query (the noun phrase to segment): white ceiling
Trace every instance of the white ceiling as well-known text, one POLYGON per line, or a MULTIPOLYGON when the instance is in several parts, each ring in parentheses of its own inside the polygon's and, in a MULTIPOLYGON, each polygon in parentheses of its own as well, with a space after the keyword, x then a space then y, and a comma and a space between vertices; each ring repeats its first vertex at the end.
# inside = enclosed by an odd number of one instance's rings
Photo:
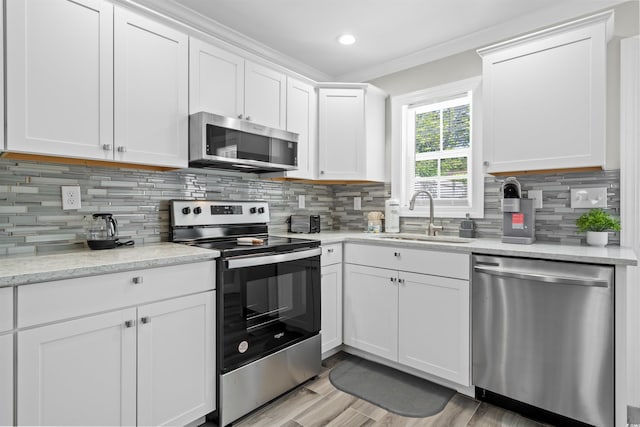
POLYGON ((363 81, 465 50, 476 48, 617 4, 623 0, 214 0, 171 0, 176 3, 222 25, 226 35, 237 32, 243 35, 242 39, 263 47, 294 62, 305 64, 316 75, 311 77, 333 80, 363 81), (356 35, 357 43, 351 46, 340 46, 335 39, 345 31, 356 35))

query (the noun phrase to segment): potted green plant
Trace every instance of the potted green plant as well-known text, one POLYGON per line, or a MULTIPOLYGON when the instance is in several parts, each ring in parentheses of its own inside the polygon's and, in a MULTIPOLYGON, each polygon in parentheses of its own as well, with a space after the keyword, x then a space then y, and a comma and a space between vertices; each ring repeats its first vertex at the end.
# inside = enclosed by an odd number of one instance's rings
POLYGON ((586 231, 587 239, 587 244, 594 246, 605 246, 608 242, 608 231, 620 231, 620 223, 618 219, 614 218, 609 214, 600 209, 591 209, 590 211, 583 214, 577 219, 576 224, 579 230, 583 232, 586 231))

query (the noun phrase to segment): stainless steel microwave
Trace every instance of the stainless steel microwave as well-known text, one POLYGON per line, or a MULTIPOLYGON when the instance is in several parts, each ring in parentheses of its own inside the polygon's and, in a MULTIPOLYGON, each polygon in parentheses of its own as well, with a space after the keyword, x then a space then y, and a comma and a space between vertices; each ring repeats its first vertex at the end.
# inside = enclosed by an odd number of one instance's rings
POLYGON ((279 129, 271 128, 248 121, 227 117, 205 112, 198 112, 190 116, 189 153, 191 167, 230 169, 247 172, 269 172, 293 170, 297 170, 297 152, 298 134, 279 129))

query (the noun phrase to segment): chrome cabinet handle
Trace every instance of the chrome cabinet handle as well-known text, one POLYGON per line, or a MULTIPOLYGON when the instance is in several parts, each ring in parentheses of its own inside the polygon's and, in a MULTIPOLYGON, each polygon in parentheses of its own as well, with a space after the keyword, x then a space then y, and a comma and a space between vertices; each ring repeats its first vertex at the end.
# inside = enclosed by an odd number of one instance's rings
POLYGON ((333 253, 334 251, 334 249, 332 248, 328 248, 327 251, 329 253, 333 253))
POLYGON ((112 151, 112 145, 110 144, 103 144, 102 147, 103 151, 112 151))
POLYGON ((151 322, 151 320, 149 316, 144 316, 143 318, 142 316, 140 320, 142 324, 147 324, 151 322))
POLYGON ((400 284, 404 284, 405 283, 405 279, 398 279, 398 281, 400 284))
POLYGON ((400 255, 400 252, 394 252, 394 256, 397 257, 401 256, 400 255))
POLYGON ((126 147, 124 146, 118 146, 117 149, 117 151, 121 153, 125 153, 126 151, 126 147))
POLYGON ((124 322, 125 329, 126 328, 130 328, 134 326, 135 325, 135 321, 131 320, 128 320, 124 322))
POLYGON ((143 277, 141 276, 136 276, 135 278, 134 276, 132 280, 133 284, 142 284, 143 282, 143 277))

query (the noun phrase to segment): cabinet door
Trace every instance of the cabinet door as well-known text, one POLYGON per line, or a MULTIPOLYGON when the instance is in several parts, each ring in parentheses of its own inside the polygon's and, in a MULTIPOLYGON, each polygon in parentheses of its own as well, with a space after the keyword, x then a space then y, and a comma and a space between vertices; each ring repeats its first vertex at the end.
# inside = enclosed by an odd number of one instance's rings
POLYGON ((136 347, 135 308, 118 311, 18 332, 17 399, 17 420, 19 425, 132 425, 136 423, 136 347))
POLYGON ((344 295, 343 313, 344 317, 344 343, 364 351, 392 360, 397 360, 398 306, 396 271, 349 264, 345 264, 344 295))
POLYGON ((469 290, 469 281, 435 276, 400 272, 398 313, 399 317, 398 331, 399 340, 398 362, 466 386, 470 385, 470 379, 469 290))
POLYGON ((215 378, 214 374, 215 358, 214 352, 215 334, 215 293, 212 291, 139 307, 138 312, 138 425, 185 425, 215 409, 215 378))
POLYGON ((484 119, 487 172, 507 172, 531 170, 604 166, 605 159, 606 95, 606 50, 605 31, 603 23, 600 27, 579 29, 516 44, 489 54, 483 58, 483 91, 485 98, 484 119))
POLYGON ((244 113, 244 59, 231 53, 196 39, 190 38, 189 100, 190 104, 189 110, 191 114, 203 111, 230 117, 238 117, 244 113))
POLYGON ((13 334, 0 335, 0 426, 9 426, 13 425, 13 350, 13 334))
POLYGON ((343 344, 342 343, 342 264, 335 264, 321 267, 322 274, 321 287, 321 324, 322 354, 343 344))
POLYGON ((188 162, 188 36, 157 22, 120 8, 116 8, 114 19, 114 48, 115 136, 116 160, 135 163, 174 167, 186 167, 188 162))
POLYGON ((263 66, 253 63, 249 61, 245 61, 245 118, 258 124, 281 129, 285 129, 286 123, 286 76, 281 73, 263 66))
POLYGON ((6 2, 7 94, 7 149, 11 151, 96 159, 113 159, 113 42, 113 6, 102 0, 10 0, 6 2))
POLYGON ((365 178, 366 155, 364 143, 365 139, 365 126, 364 93, 363 89, 344 89, 322 88, 319 91, 319 124, 318 133, 319 159, 318 166, 320 179, 334 179, 338 180, 361 179, 365 178))
POLYGON ((317 161, 316 127, 317 119, 317 96, 314 87, 310 85, 291 78, 287 78, 287 117, 286 130, 299 134, 298 145, 298 171, 287 172, 287 177, 306 179, 316 179, 317 161))

